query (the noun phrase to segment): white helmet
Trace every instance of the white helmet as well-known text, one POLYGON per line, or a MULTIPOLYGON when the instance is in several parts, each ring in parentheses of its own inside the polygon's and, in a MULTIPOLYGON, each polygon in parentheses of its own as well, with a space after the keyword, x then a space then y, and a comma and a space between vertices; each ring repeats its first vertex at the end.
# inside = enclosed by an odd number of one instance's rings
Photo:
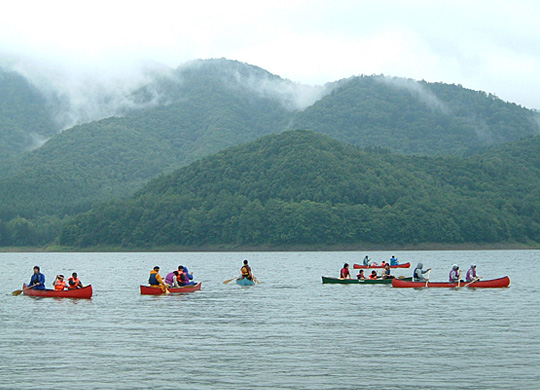
POLYGON ((453 270, 457 270, 459 268, 457 264, 453 264, 452 267, 453 270))

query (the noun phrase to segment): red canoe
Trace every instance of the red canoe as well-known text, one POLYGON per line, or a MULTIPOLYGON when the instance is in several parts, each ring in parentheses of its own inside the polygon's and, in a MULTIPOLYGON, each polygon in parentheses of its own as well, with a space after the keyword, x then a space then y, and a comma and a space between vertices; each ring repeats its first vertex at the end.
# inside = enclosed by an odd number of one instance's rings
MULTIPOLYGON (((169 288, 169 293, 187 293, 196 291, 201 290, 202 282, 199 282, 194 285, 186 286, 178 288, 169 288)), ((141 294, 146 295, 157 295, 166 294, 158 287, 152 287, 144 285, 140 285, 141 294)))
POLYGON ((23 294, 28 296, 49 297, 75 298, 88 299, 92 298, 93 290, 91 285, 89 285, 79 289, 70 289, 59 291, 48 289, 43 290, 33 289, 25 289, 27 284, 23 284, 23 294))
MULTIPOLYGON (((363 269, 380 268, 384 268, 384 266, 382 265, 371 265, 369 266, 357 264, 353 264, 353 268, 356 269, 363 269)), ((390 268, 410 268, 410 263, 409 262, 405 263, 396 265, 390 265, 390 268)))
MULTIPOLYGON (((508 276, 500 278, 491 280, 479 280, 471 283, 467 282, 460 283, 460 287, 483 288, 501 288, 508 287, 510 283, 510 280, 508 276)), ((409 281, 398 279, 392 279, 392 286, 398 288, 421 288, 426 287, 426 282, 417 282, 409 281)), ((431 281, 427 283, 427 287, 439 287, 454 288, 458 287, 458 283, 444 282, 431 282, 431 281)))

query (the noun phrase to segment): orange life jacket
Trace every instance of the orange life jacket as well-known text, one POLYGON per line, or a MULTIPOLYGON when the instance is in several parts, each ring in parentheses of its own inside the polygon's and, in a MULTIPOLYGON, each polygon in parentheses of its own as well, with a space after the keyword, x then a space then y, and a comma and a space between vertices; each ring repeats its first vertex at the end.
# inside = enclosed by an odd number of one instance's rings
POLYGON ((378 276, 376 274, 374 275, 375 274, 370 274, 369 277, 369 279, 373 279, 371 280, 376 279, 377 279, 378 276))
POLYGON ((71 277, 68 280, 68 289, 75 289, 79 288, 80 282, 79 278, 75 278, 71 277))
POLYGON ((55 286, 55 291, 60 291, 64 290, 66 286, 66 282, 63 280, 61 281, 57 280, 55 286))

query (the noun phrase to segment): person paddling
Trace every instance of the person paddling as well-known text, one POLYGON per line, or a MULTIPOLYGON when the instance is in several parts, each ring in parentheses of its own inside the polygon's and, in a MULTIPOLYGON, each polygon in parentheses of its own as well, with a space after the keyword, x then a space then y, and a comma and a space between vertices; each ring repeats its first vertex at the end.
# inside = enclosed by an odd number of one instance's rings
POLYGON ((176 288, 180 287, 178 282, 178 278, 179 272, 176 270, 167 274, 164 281, 167 286, 171 288, 172 287, 176 288))
POLYGON ((177 279, 181 287, 184 286, 195 285, 195 283, 189 279, 188 273, 184 272, 184 267, 180 265, 178 268, 178 277, 177 279))
POLYGON ((357 279, 361 280, 365 280, 364 270, 360 270, 358 274, 357 275, 357 279))
POLYGON ((421 262, 419 262, 413 272, 413 281, 420 282, 425 282, 426 280, 423 275, 424 274, 432 270, 431 269, 431 268, 426 269, 428 270, 423 270, 423 263, 421 262))
POLYGON ((374 280, 378 278, 377 272, 374 269, 369 276, 370 281, 371 280, 374 280))
POLYGON ((395 278, 391 273, 390 264, 388 263, 385 264, 385 269, 382 275, 382 278, 385 279, 391 279, 395 278))
POLYGON ((393 254, 392 257, 390 259, 390 265, 394 266, 399 264, 398 261, 398 260, 393 254))
POLYGON ((452 267, 452 268, 449 274, 449 282, 456 283, 460 282, 460 276, 461 272, 459 271, 459 267, 457 264, 453 264, 452 267))
POLYGON ((370 262, 371 261, 367 255, 366 255, 364 259, 363 260, 363 265, 365 266, 369 266, 370 262))
POLYGON ((57 275, 53 283, 53 284, 55 291, 63 291, 66 287, 66 283, 64 279, 64 275, 57 275))
POLYGON ((340 278, 343 279, 347 279, 345 278, 351 279, 351 277, 349 269, 349 264, 347 263, 346 262, 340 272, 340 278))
POLYGON ((249 280, 253 280, 253 276, 252 271, 249 265, 248 266, 248 261, 247 259, 243 261, 243 265, 241 268, 241 277, 239 278, 240 280, 246 278, 249 280))
POLYGON ((157 287, 161 288, 162 292, 167 292, 168 290, 164 283, 163 279, 159 273, 160 268, 159 266, 155 266, 151 272, 150 271, 149 283, 151 287, 157 287))
POLYGON ((79 279, 77 274, 75 271, 69 279, 68 277, 68 282, 67 286, 69 290, 83 288, 84 286, 79 279))
POLYGON ((46 288, 45 285, 45 277, 40 271, 40 267, 36 265, 33 269, 34 273, 31 278, 30 283, 28 286, 38 290, 43 290, 46 288))
POLYGON ((476 264, 471 264, 471 266, 469 270, 467 271, 466 276, 466 282, 470 282, 474 280, 474 279, 478 279, 481 277, 477 276, 476 269, 476 264))

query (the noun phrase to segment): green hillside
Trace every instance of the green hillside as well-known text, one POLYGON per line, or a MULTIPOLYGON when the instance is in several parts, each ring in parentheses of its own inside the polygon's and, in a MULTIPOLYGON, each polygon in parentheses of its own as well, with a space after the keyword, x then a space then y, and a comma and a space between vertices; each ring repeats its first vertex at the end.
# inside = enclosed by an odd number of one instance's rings
POLYGON ((361 150, 312 132, 294 131, 262 138, 252 143, 228 149, 151 182, 129 199, 105 204, 75 218, 65 226, 60 237, 60 244, 78 247, 109 245, 132 247, 176 246, 193 248, 250 246, 279 247, 301 245, 329 246, 359 243, 392 244, 449 243, 540 242, 540 159, 536 152, 540 146, 540 136, 509 146, 489 149, 474 157, 412 157, 393 154, 381 149, 361 150))
POLYGON ((311 130, 326 134, 338 140, 360 146, 381 146, 404 154, 422 154, 431 155, 468 153, 483 146, 512 142, 527 136, 540 134, 538 123, 539 114, 514 104, 505 102, 492 95, 477 91, 468 90, 460 86, 437 83, 418 82, 411 80, 378 76, 363 76, 341 81, 332 92, 305 110, 296 117, 293 124, 295 128, 311 130))
MULTIPOLYGON (((535 113, 481 92, 471 91, 458 86, 384 78, 380 76, 356 77, 326 86, 332 92, 303 110, 298 93, 300 86, 253 66, 223 59, 194 62, 169 73, 156 73, 147 85, 125 97, 134 104, 122 117, 113 117, 77 126, 53 137, 40 148, 31 152, 11 154, 0 165, 0 245, 38 245, 54 241, 64 220, 101 202, 130 196, 150 179, 232 146, 255 140, 262 136, 294 129, 310 129, 351 145, 382 147, 401 153, 427 155, 454 155, 478 153, 485 146, 512 141, 538 133, 535 113)), ((45 123, 48 113, 44 100, 36 94, 36 106, 27 107, 23 100, 6 98, 4 106, 21 113, 17 118, 28 118, 27 125, 45 123)), ((12 75, 20 85, 19 89, 23 90, 25 81, 12 75)), ((34 134, 26 126, 19 134, 34 134)), ((47 134, 45 125, 37 134, 47 134)))

